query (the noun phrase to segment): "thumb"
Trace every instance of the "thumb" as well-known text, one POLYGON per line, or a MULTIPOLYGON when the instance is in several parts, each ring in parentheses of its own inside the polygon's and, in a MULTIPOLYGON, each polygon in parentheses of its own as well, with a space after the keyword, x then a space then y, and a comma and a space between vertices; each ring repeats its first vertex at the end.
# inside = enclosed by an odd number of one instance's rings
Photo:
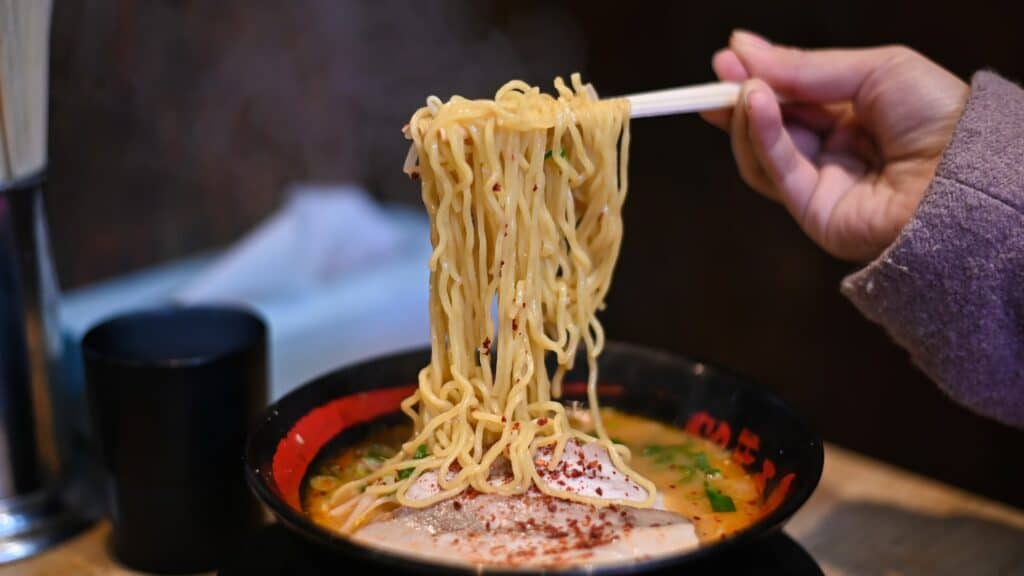
POLYGON ((730 38, 730 46, 751 76, 762 79, 778 93, 798 101, 820 103, 854 100, 864 84, 879 70, 899 54, 899 47, 883 47, 863 49, 839 49, 805 50, 774 45, 756 34, 743 31, 735 31, 730 38))

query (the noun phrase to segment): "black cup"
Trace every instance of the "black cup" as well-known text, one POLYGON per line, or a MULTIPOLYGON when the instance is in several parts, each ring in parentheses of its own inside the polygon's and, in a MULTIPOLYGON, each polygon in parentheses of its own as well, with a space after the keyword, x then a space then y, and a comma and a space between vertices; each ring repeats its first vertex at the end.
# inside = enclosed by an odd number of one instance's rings
POLYGON ((252 312, 237 308, 193 307, 142 311, 113 318, 89 330, 82 344, 92 425, 104 469, 112 523, 114 553, 123 564, 143 571, 166 573, 200 572, 214 569, 261 520, 261 510, 245 486, 241 457, 247 429, 267 401, 267 331, 264 322, 252 312))

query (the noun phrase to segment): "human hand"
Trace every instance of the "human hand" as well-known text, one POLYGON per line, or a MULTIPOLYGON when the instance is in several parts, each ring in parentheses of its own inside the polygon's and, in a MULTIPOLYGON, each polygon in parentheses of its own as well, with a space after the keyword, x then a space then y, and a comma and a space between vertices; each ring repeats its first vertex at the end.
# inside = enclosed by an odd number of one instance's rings
POLYGON ((740 98, 734 110, 703 113, 706 120, 730 133, 733 152, 742 179, 756 191, 784 205, 812 240, 838 258, 862 261, 874 259, 892 243, 913 214, 935 172, 940 157, 956 125, 969 92, 968 85, 943 68, 907 47, 893 46, 863 49, 803 50, 773 45, 755 34, 737 31, 730 38, 729 47, 716 53, 711 64, 720 80, 743 82, 740 98))

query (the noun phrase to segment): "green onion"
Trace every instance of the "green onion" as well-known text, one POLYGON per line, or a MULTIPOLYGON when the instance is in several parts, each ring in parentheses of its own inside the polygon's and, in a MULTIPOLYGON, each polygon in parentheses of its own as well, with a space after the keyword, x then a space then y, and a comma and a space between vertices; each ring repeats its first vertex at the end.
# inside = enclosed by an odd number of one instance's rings
POLYGON ((736 508, 732 498, 715 488, 705 481, 705 492, 710 502, 713 512, 735 512, 736 508))
POLYGON ((421 459, 425 458, 428 454, 428 447, 425 443, 418 446, 416 451, 413 457, 415 459, 421 459))
POLYGON ((655 463, 660 464, 664 464, 675 463, 678 457, 690 457, 694 456, 690 443, 666 446, 664 445, 650 445, 644 448, 643 454, 654 459, 655 463))
MULTIPOLYGON (((414 459, 424 459, 428 454, 428 447, 425 443, 418 446, 413 456, 414 459)), ((403 480, 409 478, 415 472, 413 467, 398 470, 398 478, 403 480)))
POLYGON ((675 455, 670 447, 658 445, 651 445, 644 448, 643 454, 652 458, 656 464, 664 465, 674 463, 675 455))
POLYGON ((696 468, 709 475, 716 475, 720 473, 720 470, 710 465, 707 455, 703 451, 695 456, 694 461, 696 468))
MULTIPOLYGON (((565 149, 560 147, 559 154, 562 158, 567 158, 567 153, 565 149)), ((545 153, 544 158, 545 159, 549 159, 553 156, 553 152, 554 151, 550 150, 545 153)))
POLYGON ((655 457, 666 453, 666 447, 659 445, 649 445, 643 448, 643 455, 648 456, 655 457))

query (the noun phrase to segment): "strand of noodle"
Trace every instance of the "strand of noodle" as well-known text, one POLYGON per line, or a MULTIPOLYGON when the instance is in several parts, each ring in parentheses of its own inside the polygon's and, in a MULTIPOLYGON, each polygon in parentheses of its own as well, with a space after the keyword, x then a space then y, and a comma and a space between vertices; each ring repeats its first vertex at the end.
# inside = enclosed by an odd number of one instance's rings
POLYGON ((558 464, 569 441, 603 445, 613 465, 648 492, 641 506, 651 506, 657 493, 652 483, 628 467, 629 449, 610 441, 598 411, 596 358, 603 348, 606 335, 594 312, 602 310, 621 243, 621 208, 627 189, 629 107, 626 101, 600 101, 575 73, 567 84, 560 78, 555 79, 556 97, 516 80, 500 88, 493 101, 454 97, 446 103, 432 96, 402 131, 414 141, 403 168, 412 176, 421 178, 421 194, 430 219, 433 250, 430 261, 431 362, 419 373, 417 390, 400 405, 413 424, 413 437, 370 475, 338 487, 327 500, 333 514, 345 517, 344 531, 354 530, 377 510, 392 505, 425 507, 470 488, 494 494, 517 495, 533 487, 551 496, 599 505, 639 503, 587 497, 554 489, 539 477, 533 456, 541 447, 552 447, 548 467, 558 464), (574 428, 560 399, 563 380, 582 341, 588 364, 587 396, 594 436, 574 428), (407 491, 426 473, 435 474, 440 491, 426 498, 410 499, 407 491), (503 457, 509 464, 513 478, 502 485, 491 482, 491 468, 503 457), (550 353, 557 363, 550 376, 543 360, 550 353), (416 459, 420 445, 428 446, 429 457, 416 459), (497 324, 490 313, 497 302, 497 324))

